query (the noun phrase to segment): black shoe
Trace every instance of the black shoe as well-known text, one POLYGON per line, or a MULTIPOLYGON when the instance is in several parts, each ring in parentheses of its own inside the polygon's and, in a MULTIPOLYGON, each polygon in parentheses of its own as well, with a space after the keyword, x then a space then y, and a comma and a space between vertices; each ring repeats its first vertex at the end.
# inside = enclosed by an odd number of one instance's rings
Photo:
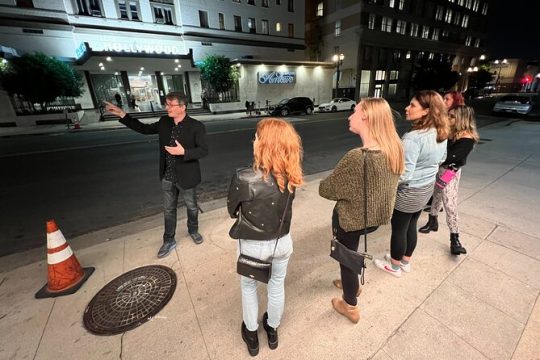
POLYGON ((197 232, 194 232, 189 234, 191 238, 192 238, 196 245, 197 244, 201 244, 203 242, 203 238, 201 234, 197 232))
POLYGON ((277 348, 278 346, 278 337, 277 328, 275 329, 268 325, 268 314, 266 311, 263 316, 263 326, 267 334, 269 347, 273 350, 277 348))
POLYGON ((450 241, 451 243, 450 248, 451 252, 453 255, 457 255, 466 254, 467 252, 465 248, 462 245, 459 240, 459 234, 457 233, 451 233, 450 236, 450 241))
POLYGON ((170 254, 171 251, 176 248, 176 241, 172 240, 174 241, 168 241, 164 242, 162 246, 160 248, 157 255, 159 259, 165 257, 170 254))
POLYGON ((258 354, 259 350, 259 344, 257 331, 251 331, 247 330, 245 323, 243 321, 241 331, 243 341, 247 344, 248 351, 251 356, 255 356, 258 354))
POLYGON ((437 216, 435 216, 429 215, 428 222, 424 226, 419 229, 419 232, 428 234, 431 231, 437 232, 438 230, 438 221, 437 216))

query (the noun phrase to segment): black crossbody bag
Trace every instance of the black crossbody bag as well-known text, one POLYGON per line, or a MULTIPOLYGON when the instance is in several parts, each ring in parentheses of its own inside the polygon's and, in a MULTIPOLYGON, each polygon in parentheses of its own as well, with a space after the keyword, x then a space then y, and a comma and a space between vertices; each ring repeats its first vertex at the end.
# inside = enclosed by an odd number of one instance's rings
POLYGON ((241 275, 267 284, 271 278, 272 270, 272 263, 280 236, 279 236, 281 232, 290 201, 291 193, 289 192, 285 209, 281 218, 280 224, 276 236, 276 241, 272 257, 267 261, 259 259, 241 253, 241 239, 239 240, 240 252, 237 262, 237 273, 241 275))
POLYGON ((365 261, 367 259, 371 260, 372 256, 367 253, 367 194, 367 156, 364 154, 364 171, 363 175, 364 181, 364 247, 364 253, 357 252, 347 248, 346 246, 341 243, 334 237, 331 241, 331 249, 330 256, 336 260, 341 264, 361 276, 361 284, 364 285, 364 269, 366 268, 365 261))

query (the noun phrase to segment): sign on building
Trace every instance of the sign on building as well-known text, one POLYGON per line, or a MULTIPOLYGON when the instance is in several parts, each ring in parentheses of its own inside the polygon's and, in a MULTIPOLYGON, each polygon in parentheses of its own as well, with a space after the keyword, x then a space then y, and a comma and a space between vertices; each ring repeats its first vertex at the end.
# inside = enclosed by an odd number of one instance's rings
POLYGON ((293 71, 289 72, 267 71, 257 72, 258 80, 259 84, 294 84, 296 81, 296 73, 293 71))

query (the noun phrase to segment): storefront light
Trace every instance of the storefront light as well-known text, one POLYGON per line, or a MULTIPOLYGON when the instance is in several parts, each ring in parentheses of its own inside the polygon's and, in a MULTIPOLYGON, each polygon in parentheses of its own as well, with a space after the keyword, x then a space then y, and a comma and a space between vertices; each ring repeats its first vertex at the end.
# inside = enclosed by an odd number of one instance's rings
POLYGON ((98 65, 99 67, 103 67, 104 66, 102 62, 101 61, 98 65))
POLYGON ((114 74, 115 76, 119 76, 117 75, 120 73, 116 72, 114 74))
POLYGON ((100 67, 101 71, 105 71, 105 67, 103 66, 100 67))
POLYGON ((144 67, 141 67, 140 70, 143 71, 144 71, 144 67))
POLYGON ((179 63, 179 59, 175 59, 174 61, 175 63, 179 63))
POLYGON ((178 71, 179 71, 179 69, 177 67, 173 70, 178 71))
POLYGON ((111 62, 112 60, 113 59, 109 56, 107 56, 106 59, 106 61, 111 62))
POLYGON ((161 74, 163 77, 164 73, 165 72, 160 72, 160 76, 161 74))

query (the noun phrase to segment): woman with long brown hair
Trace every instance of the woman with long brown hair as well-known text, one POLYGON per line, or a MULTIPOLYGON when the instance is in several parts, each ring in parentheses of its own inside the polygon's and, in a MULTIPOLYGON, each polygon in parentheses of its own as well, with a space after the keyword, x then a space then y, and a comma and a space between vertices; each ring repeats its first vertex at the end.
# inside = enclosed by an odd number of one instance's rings
MULTIPOLYGON (((359 102, 349 120, 349 130, 361 138, 363 146, 349 151, 339 162, 330 176, 320 182, 319 193, 322 197, 336 201, 332 218, 332 229, 337 240, 351 250, 358 251, 360 236, 365 232, 373 232, 381 225, 389 223, 394 203, 398 179, 404 168, 402 146, 394 124, 390 105, 382 98, 366 98, 359 102), (366 182, 364 182, 364 171, 366 176, 366 182)), ((334 280, 334 285, 343 289, 342 296, 331 299, 334 309, 355 324, 359 321, 360 315, 357 299, 359 287, 358 274, 340 263, 341 280, 334 280)))
MULTIPOLYGON (((304 183, 301 165, 302 157, 302 146, 300 137, 291 124, 284 120, 275 118, 267 118, 258 123, 253 144, 253 152, 254 158, 252 167, 238 170, 231 181, 228 197, 228 211, 231 217, 237 219, 229 233, 232 238, 239 240, 238 253, 262 260, 271 261, 272 265, 271 277, 267 288, 268 298, 267 311, 263 316, 263 326, 267 334, 269 347, 274 350, 278 345, 277 329, 280 323, 284 309, 285 297, 285 280, 288 262, 293 250, 292 238, 289 234, 292 215, 292 203, 295 196, 295 189, 304 183)), ((241 334, 250 354, 254 356, 258 354, 259 344, 257 332, 258 326, 258 310, 257 281, 242 275, 240 278, 242 297, 243 320, 241 334)))
POLYGON ((406 119, 412 122, 412 130, 406 133, 402 138, 405 156, 405 171, 400 177, 394 211, 392 217, 391 253, 385 255, 384 259, 375 259, 374 264, 380 269, 397 277, 402 276, 402 271, 409 272, 411 267, 409 262, 417 244, 417 222, 423 208, 433 192, 435 177, 440 163, 445 159, 447 138, 449 132, 446 106, 441 95, 434 91, 428 90, 417 92, 406 108, 406 119))

